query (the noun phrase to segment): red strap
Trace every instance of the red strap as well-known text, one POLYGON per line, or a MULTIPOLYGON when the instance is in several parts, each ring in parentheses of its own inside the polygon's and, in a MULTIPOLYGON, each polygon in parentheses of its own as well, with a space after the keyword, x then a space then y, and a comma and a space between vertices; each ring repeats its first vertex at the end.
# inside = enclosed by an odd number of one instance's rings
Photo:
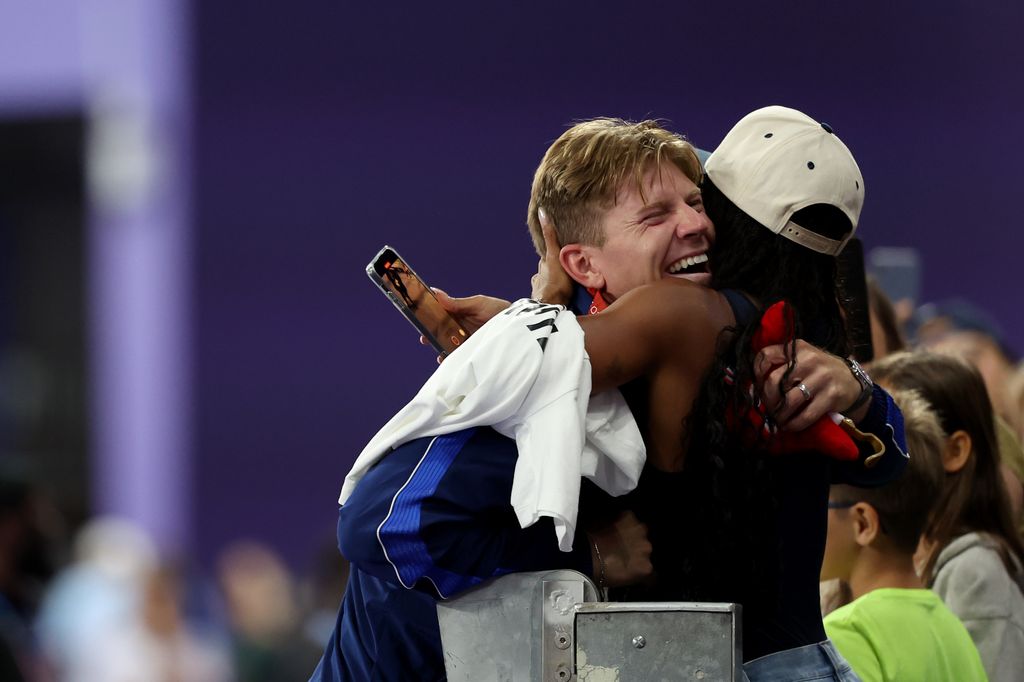
POLYGON ((600 290, 589 288, 586 290, 594 298, 587 314, 594 314, 602 311, 607 308, 609 304, 604 299, 600 290))

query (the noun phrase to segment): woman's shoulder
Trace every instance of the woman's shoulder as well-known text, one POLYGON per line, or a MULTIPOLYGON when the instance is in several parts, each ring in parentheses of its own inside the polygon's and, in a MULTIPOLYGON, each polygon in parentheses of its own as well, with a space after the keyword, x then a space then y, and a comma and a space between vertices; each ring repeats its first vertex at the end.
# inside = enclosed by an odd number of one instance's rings
POLYGON ((674 278, 665 278, 639 289, 651 289, 646 295, 667 303, 685 308, 694 316, 707 320, 714 326, 733 324, 735 320, 730 303, 724 294, 714 289, 684 279, 674 278))
POLYGON ((679 340, 698 337, 702 331, 716 333, 723 328, 735 322, 727 299, 717 291, 684 279, 664 278, 658 281, 634 288, 617 299, 605 312, 630 318, 636 323, 653 328, 684 328, 687 335, 675 337, 679 340))
POLYGON ((934 588, 948 604, 955 604, 959 607, 954 609, 962 619, 972 617, 1004 617, 1012 612, 1019 618, 1024 618, 1024 596, 1017 582, 1007 569, 993 541, 982 533, 968 533, 955 539, 942 549, 936 563, 934 588))

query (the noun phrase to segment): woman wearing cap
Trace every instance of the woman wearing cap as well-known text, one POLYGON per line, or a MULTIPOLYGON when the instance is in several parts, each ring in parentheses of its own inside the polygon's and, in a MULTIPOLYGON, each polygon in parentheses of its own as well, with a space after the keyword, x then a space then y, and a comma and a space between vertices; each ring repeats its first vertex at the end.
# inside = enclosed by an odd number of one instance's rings
POLYGON ((629 599, 724 601, 742 604, 745 671, 750 679, 857 679, 826 638, 819 611, 818 580, 827 527, 827 504, 829 484, 878 485, 899 475, 906 460, 898 411, 854 362, 849 368, 862 384, 861 393, 842 413, 857 420, 861 431, 881 432, 894 427, 899 435, 880 465, 868 470, 862 460, 839 462, 821 451, 771 454, 770 431, 804 428, 822 416, 806 408, 814 395, 833 390, 826 373, 800 361, 805 342, 792 341, 756 352, 752 343, 761 327, 761 312, 784 300, 794 312, 789 339, 805 339, 843 359, 850 355, 835 256, 854 232, 863 202, 864 184, 854 157, 829 127, 789 108, 767 107, 742 118, 707 161, 703 188, 704 206, 718 233, 710 255, 713 291, 671 279, 632 290, 599 315, 581 318, 596 385, 620 384, 635 377, 651 377, 650 367, 662 361, 655 350, 664 338, 709 337, 718 339, 712 362, 690 377, 703 377, 692 411, 680 410, 687 427, 681 448, 681 474, 648 468, 637 490, 624 501, 649 525, 658 580, 655 588, 626 595, 629 599), (766 420, 734 418, 765 405, 766 420), (762 391, 756 380, 767 377, 762 391))

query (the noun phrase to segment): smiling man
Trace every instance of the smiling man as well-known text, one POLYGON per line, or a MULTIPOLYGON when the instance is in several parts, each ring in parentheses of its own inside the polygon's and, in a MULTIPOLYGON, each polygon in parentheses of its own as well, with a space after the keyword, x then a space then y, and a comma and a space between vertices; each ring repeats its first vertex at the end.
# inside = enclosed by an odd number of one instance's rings
POLYGON ((635 287, 666 277, 686 278, 703 285, 710 283, 707 252, 714 240, 714 226, 704 212, 700 189, 702 170, 694 148, 682 138, 660 127, 655 121, 632 123, 620 119, 600 118, 580 123, 567 130, 548 150, 535 174, 528 214, 528 224, 537 252, 544 256, 547 250, 539 218, 541 207, 556 227, 562 266, 571 277, 590 291, 598 310, 635 287))

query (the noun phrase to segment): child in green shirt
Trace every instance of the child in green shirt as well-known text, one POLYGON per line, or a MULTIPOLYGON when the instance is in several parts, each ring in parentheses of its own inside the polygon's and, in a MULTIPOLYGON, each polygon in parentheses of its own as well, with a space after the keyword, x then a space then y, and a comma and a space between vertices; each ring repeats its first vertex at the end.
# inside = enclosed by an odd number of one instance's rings
POLYGON ((913 555, 935 499, 941 490, 943 472, 941 458, 944 436, 938 420, 926 402, 915 392, 892 393, 903 412, 910 460, 902 478, 872 491, 845 486, 833 486, 830 493, 827 541, 821 576, 823 580, 838 578, 849 583, 854 601, 829 614, 824 621, 828 636, 864 682, 885 681, 916 682, 987 682, 979 654, 965 627, 934 592, 925 588, 915 570, 913 555))

